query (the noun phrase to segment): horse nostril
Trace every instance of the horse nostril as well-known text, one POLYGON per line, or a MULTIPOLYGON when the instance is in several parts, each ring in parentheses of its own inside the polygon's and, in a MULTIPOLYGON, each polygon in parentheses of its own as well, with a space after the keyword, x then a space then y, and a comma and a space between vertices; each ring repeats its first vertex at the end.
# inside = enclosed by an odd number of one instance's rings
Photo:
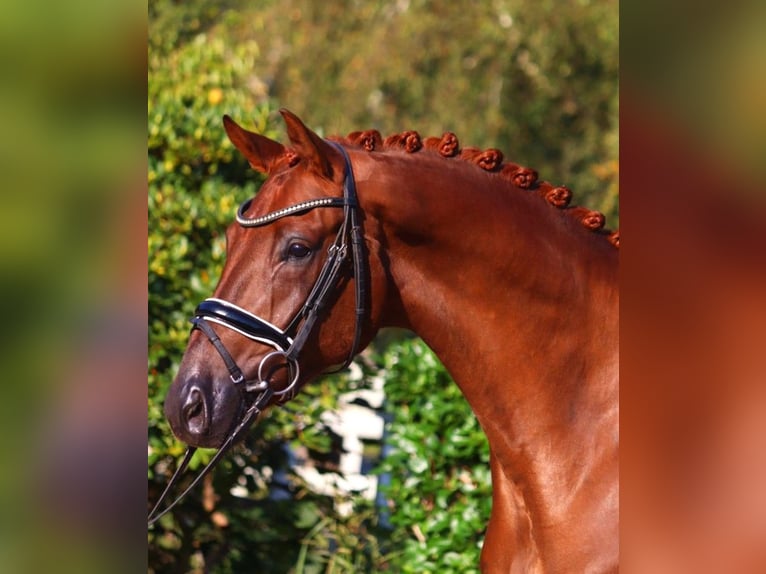
POLYGON ((207 406, 202 393, 199 389, 195 387, 190 392, 183 410, 185 424, 189 432, 198 435, 205 433, 208 428, 207 406))
POLYGON ((190 406, 187 412, 187 418, 190 419, 194 418, 198 416, 202 413, 203 409, 201 402, 196 402, 190 406))

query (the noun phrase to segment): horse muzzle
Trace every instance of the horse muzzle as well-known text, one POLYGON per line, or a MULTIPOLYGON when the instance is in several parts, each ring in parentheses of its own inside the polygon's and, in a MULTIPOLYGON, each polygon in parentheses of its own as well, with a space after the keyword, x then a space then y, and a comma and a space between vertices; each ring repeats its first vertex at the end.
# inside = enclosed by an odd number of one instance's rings
POLYGON ((184 379, 181 372, 166 397, 164 412, 174 434, 178 439, 191 446, 210 448, 218 448, 226 439, 233 425, 239 420, 243 407, 241 396, 228 380, 217 380, 197 375, 184 379))
POLYGON ((220 372, 207 372, 212 363, 207 360, 191 375, 182 368, 166 400, 165 413, 175 435, 186 444, 199 447, 219 447, 249 407, 255 402, 265 402, 264 393, 268 390, 270 399, 282 403, 293 397, 300 377, 299 363, 287 353, 293 340, 280 329, 228 301, 208 298, 199 305, 192 320, 193 328, 202 332, 228 370, 229 378, 221 377, 220 372), (272 347, 271 351, 256 359, 256 363, 247 361, 240 366, 219 337, 215 327, 235 332, 257 342, 272 347))

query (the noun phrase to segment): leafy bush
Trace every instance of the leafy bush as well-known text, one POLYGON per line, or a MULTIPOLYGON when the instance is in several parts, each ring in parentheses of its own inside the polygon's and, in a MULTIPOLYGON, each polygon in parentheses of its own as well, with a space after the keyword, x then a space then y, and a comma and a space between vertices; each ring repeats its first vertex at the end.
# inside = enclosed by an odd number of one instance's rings
POLYGON ((502 0, 479 4, 472 0, 409 0, 405 2, 340 0, 332 3, 318 3, 313 0, 291 0, 288 4, 267 0, 246 13, 252 24, 241 37, 258 41, 267 57, 257 61, 255 70, 270 80, 275 98, 333 134, 374 127, 386 134, 414 128, 425 135, 440 135, 446 130, 454 131, 465 145, 500 148, 508 159, 535 168, 544 179, 571 187, 578 203, 606 212, 610 226, 617 226, 619 65, 618 2, 502 0))
POLYGON ((491 507, 491 487, 488 444, 476 418, 461 393, 439 361, 421 340, 414 339, 395 344, 384 354, 386 402, 389 418, 386 442, 390 449, 378 469, 390 482, 384 490, 390 504, 391 541, 400 553, 392 561, 393 571, 406 573, 425 572, 448 572, 465 573, 478 572, 479 553, 491 507))

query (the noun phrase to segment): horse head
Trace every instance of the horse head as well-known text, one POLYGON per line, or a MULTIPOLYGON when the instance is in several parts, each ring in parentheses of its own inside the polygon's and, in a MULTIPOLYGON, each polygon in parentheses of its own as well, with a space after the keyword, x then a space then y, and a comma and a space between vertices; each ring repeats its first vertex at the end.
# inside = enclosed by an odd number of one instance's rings
POLYGON ((236 221, 226 230, 227 252, 223 272, 212 298, 200 304, 192 322, 195 326, 176 377, 165 401, 165 413, 175 435, 190 446, 221 447, 255 401, 258 409, 290 399, 304 383, 334 366, 345 365, 372 339, 380 314, 369 308, 369 292, 384 290, 383 274, 365 251, 351 165, 344 149, 312 132, 292 113, 282 110, 290 143, 288 147, 242 128, 227 116, 223 120, 228 137, 255 169, 268 175, 257 196, 241 205, 236 221))

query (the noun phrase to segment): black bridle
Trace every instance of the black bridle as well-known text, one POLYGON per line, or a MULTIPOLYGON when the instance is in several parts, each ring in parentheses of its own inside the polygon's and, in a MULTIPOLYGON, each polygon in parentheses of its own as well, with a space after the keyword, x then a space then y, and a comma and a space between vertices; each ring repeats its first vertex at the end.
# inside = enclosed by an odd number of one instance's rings
POLYGON ((228 369, 231 381, 241 393, 245 407, 242 417, 233 427, 227 438, 209 462, 182 493, 160 513, 157 511, 171 488, 185 470, 197 448, 189 447, 182 461, 149 515, 148 524, 152 524, 169 511, 213 468, 228 450, 255 421, 275 396, 282 404, 294 396, 300 375, 299 356, 317 321, 321 316, 339 284, 350 257, 353 268, 356 301, 354 338, 348 355, 343 365, 329 372, 340 371, 349 365, 358 351, 367 310, 367 271, 360 211, 352 168, 347 152, 338 143, 327 141, 340 152, 345 161, 343 197, 325 197, 302 202, 257 218, 248 218, 244 216, 252 200, 240 204, 236 220, 242 227, 261 227, 287 216, 299 215, 319 207, 344 208, 343 221, 320 272, 305 302, 284 330, 228 301, 210 298, 199 304, 191 321, 194 329, 202 331, 217 351, 228 369), (262 358, 255 379, 248 380, 211 325, 221 325, 257 342, 271 346, 275 349, 262 358), (263 373, 269 362, 280 358, 285 361, 289 372, 288 386, 276 392, 270 385, 268 371, 263 373))

